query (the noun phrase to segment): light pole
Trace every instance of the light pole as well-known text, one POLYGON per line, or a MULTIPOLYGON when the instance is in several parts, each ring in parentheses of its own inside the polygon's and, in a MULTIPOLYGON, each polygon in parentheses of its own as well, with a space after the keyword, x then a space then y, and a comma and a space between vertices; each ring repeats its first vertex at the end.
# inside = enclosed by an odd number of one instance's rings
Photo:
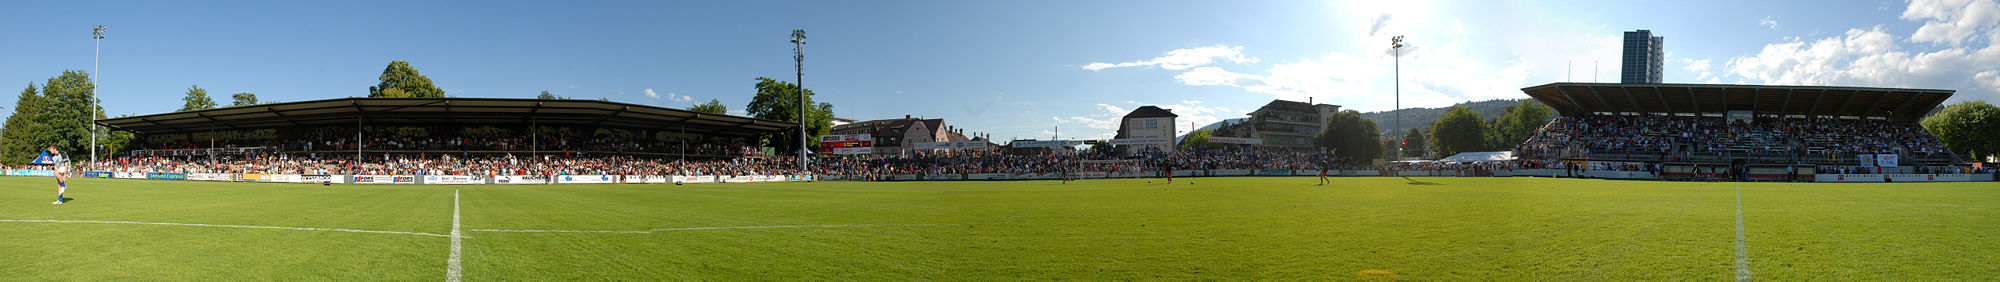
POLYGON ((90 164, 94 166, 96 160, 97 138, 97 127, 94 121, 97 109, 97 104, 96 91, 100 85, 97 82, 101 81, 98 65, 101 60, 101 39, 105 38, 104 34, 106 27, 103 25, 98 25, 94 27, 93 39, 96 45, 93 56, 93 71, 91 75, 93 86, 91 94, 87 99, 90 103, 88 106, 91 110, 91 114, 86 118, 91 137, 90 160, 90 164))
MULTIPOLYGON (((1399 35, 1392 37, 1392 55, 1395 61, 1394 81, 1395 89, 1395 119, 1396 129, 1401 130, 1400 121, 1400 48, 1404 46, 1402 43, 1404 36, 1399 35)), ((1403 157, 1403 146, 1397 146, 1397 150, 1395 156, 1396 159, 1391 161, 1400 161, 1403 157)))
POLYGON ((807 172, 806 150, 808 134, 807 135, 806 122, 806 91, 803 85, 803 45, 806 37, 804 29, 794 29, 791 34, 792 39, 791 42, 795 44, 795 65, 797 72, 797 79, 799 95, 799 121, 800 133, 799 166, 802 173, 807 172))

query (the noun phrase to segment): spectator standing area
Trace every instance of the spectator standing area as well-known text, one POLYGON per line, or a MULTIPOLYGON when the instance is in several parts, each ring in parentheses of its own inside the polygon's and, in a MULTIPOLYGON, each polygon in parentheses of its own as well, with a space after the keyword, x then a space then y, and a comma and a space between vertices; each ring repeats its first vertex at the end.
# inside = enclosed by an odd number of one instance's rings
MULTIPOLYGON (((1566 170, 1628 171, 1617 175, 1633 178, 1762 180, 1773 181, 1804 180, 1834 181, 1930 178, 1916 174, 1968 174, 1964 159, 1948 151, 1937 138, 1916 123, 1924 114, 1952 96, 1952 90, 1796 86, 1677 84, 1555 83, 1524 88, 1523 92, 1560 112, 1560 116, 1514 149, 1526 167, 1566 170)), ((1546 171, 1532 171, 1523 174, 1538 175, 1546 171)))

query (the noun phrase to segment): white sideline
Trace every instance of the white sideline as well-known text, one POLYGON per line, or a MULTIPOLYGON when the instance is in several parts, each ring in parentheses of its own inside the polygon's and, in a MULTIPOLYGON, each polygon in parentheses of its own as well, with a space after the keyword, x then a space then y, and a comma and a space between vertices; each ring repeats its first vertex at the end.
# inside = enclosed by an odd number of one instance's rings
POLYGON ((1735 261, 1736 269, 1736 281, 1752 281, 1752 273, 1749 267, 1742 203, 1740 183, 1736 185, 1736 226, 1735 233, 1736 237, 1735 244, 1736 257, 1735 261))
POLYGON ((615 233, 642 234, 665 231, 713 230, 732 229, 759 229, 782 228, 825 228, 848 227, 925 227, 958 226, 950 224, 853 224, 849 225, 790 225, 766 226, 708 227, 667 228, 638 231, 603 230, 514 230, 492 229, 471 229, 471 231, 488 232, 518 232, 541 233, 615 233))
POLYGON ((450 235, 450 255, 448 261, 448 266, 446 276, 447 281, 456 282, 462 280, 462 268, 461 259, 462 255, 461 242, 462 234, 461 229, 459 199, 459 191, 454 189, 454 209, 452 227, 450 235))
POLYGON ((349 229, 319 228, 293 227, 263 226, 232 225, 185 223, 136 222, 132 221, 104 221, 82 220, 8 220, 0 219, 1 222, 36 223, 86 223, 119 224, 159 225, 178 226, 213 227, 236 228, 269 229, 290 230, 347 232, 408 235, 443 237, 450 237, 450 235, 413 232, 361 230, 349 229))

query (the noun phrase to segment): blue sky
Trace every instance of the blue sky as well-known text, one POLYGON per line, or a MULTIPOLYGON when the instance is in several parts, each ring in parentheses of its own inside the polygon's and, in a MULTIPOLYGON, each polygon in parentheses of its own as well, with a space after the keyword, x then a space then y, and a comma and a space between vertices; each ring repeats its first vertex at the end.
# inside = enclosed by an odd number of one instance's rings
MULTIPOLYGON (((1593 81, 1615 82, 1621 31, 1646 28, 1667 39, 1666 82, 1909 87, 1959 90, 1954 100, 2000 98, 1999 7, 1994 0, 1915 1, 970 1, 522 1, 433 1, 217 2, 131 1, 10 3, 11 15, 1 20, 0 83, 12 92, 70 69, 90 70, 93 44, 86 33, 92 24, 110 26, 103 44, 100 93, 110 114, 150 114, 175 110, 189 85, 199 85, 225 105, 230 93, 251 92, 266 100, 295 101, 362 96, 389 60, 406 60, 453 96, 529 98, 544 90, 566 96, 675 107, 717 99, 737 112, 750 100, 756 76, 793 80, 789 31, 803 28, 808 32, 806 85, 836 107, 837 115, 862 119, 929 117, 1000 138, 1048 138, 1059 125, 1065 138, 1111 136, 1118 115, 1142 105, 1161 105, 1182 115, 1182 125, 1238 117, 1274 99, 1312 100, 1370 112, 1394 108, 1389 35, 1407 35, 1412 45, 1402 57, 1402 107, 1433 107, 1471 100, 1524 97, 1518 88, 1560 81, 1593 81)), ((11 94, 0 106, 13 107, 11 94)))

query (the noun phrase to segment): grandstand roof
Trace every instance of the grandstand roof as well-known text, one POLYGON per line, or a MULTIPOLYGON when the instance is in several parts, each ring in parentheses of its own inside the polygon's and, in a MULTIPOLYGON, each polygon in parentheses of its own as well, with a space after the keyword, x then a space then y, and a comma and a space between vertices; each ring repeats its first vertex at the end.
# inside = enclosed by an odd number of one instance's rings
POLYGON ((346 98, 243 106, 96 120, 99 124, 119 130, 143 133, 169 133, 198 132, 220 129, 238 130, 304 126, 353 126, 359 121, 369 125, 390 124, 489 124, 524 125, 532 123, 544 125, 580 125, 635 129, 684 130, 691 133, 752 136, 797 127, 794 123, 735 116, 704 113, 650 106, 590 100, 550 100, 483 98, 346 98))
POLYGON ((1898 121, 1915 121, 1953 95, 1953 90, 1820 86, 1734 85, 1702 84, 1633 84, 1611 83, 1553 83, 1521 89, 1525 93, 1565 115, 1576 115, 1592 113, 1723 113, 1733 110, 1750 110, 1757 114, 1854 116, 1883 117, 1898 121))

